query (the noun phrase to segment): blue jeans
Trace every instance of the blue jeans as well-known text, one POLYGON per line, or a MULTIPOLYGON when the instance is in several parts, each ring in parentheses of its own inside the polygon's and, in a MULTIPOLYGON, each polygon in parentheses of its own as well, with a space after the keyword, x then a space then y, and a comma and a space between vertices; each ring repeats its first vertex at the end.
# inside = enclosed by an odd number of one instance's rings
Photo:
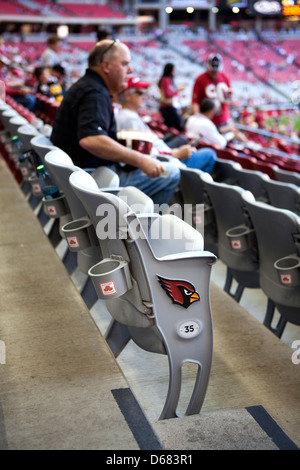
POLYGON ((31 94, 28 94, 24 96, 13 96, 14 100, 18 103, 30 110, 31 112, 35 112, 36 98, 35 96, 31 94))
POLYGON ((113 169, 118 173, 120 180, 120 186, 134 186, 142 191, 152 199, 155 204, 170 204, 172 198, 175 190, 178 185, 180 178, 180 169, 167 162, 163 162, 167 174, 163 177, 158 177, 152 178, 145 175, 139 168, 130 172, 125 172, 118 168, 117 172, 114 167, 113 169))
POLYGON ((211 174, 214 168, 217 155, 214 149, 208 148, 202 148, 194 152, 189 158, 181 160, 188 168, 200 169, 201 170, 211 174))

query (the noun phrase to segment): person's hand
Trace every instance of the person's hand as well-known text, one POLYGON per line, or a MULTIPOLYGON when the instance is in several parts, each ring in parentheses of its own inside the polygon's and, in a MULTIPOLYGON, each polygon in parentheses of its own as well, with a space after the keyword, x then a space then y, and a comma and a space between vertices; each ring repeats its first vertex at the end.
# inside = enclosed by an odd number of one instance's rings
POLYGON ((140 166, 140 168, 147 176, 152 177, 158 177, 162 175, 165 171, 165 168, 161 161, 158 160, 154 158, 143 155, 142 163, 140 166))
POLYGON ((172 150, 172 155, 180 160, 189 158, 196 150, 196 148, 188 144, 184 145, 172 150))
POLYGON ((22 86, 19 90, 20 95, 24 96, 31 93, 32 92, 31 88, 30 88, 26 86, 22 86))

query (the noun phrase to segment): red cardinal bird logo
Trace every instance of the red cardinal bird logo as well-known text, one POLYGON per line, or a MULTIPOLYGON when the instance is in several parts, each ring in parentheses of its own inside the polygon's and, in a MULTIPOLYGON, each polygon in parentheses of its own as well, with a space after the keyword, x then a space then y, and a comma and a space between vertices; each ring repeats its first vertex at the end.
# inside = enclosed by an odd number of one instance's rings
POLYGON ((161 286, 165 291, 168 296, 172 299, 173 303, 180 305, 185 308, 188 308, 192 303, 196 301, 200 301, 200 296, 196 291, 194 286, 190 283, 186 281, 180 280, 172 280, 163 278, 157 275, 158 281, 161 286))

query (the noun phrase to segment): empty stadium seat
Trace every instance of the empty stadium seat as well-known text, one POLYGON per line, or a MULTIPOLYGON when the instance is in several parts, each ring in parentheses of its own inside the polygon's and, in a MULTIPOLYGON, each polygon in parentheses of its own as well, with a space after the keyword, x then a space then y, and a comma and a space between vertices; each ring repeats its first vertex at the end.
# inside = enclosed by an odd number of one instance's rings
POLYGON ((234 167, 233 172, 235 176, 236 180, 236 184, 244 189, 248 190, 255 196, 256 200, 260 200, 267 203, 269 202, 268 195, 264 183, 270 180, 270 178, 267 174, 257 170, 252 170, 240 167, 234 167))
POLYGON ((7 132, 8 134, 10 131, 9 122, 11 118, 16 117, 20 117, 20 115, 15 110, 11 108, 12 109, 6 109, 2 112, 1 113, 1 120, 5 129, 7 132))
MULTIPOLYGON (((35 153, 37 157, 37 165, 45 163, 44 159, 46 154, 53 149, 58 149, 52 143, 49 138, 41 134, 35 136, 30 140, 30 144, 35 153)), ((36 173, 29 179, 33 189, 31 199, 30 197, 29 202, 32 207, 36 206, 36 210, 39 210, 38 215, 42 216, 40 212, 45 212, 43 206, 41 189, 39 188, 38 177, 36 173)), ((50 218, 51 222, 49 229, 47 232, 49 239, 54 247, 56 247, 60 244, 62 237, 61 231, 61 227, 67 220, 64 223, 63 217, 55 219, 50 217, 48 212, 47 215, 50 218)))
POLYGON ((92 278, 99 297, 105 300, 108 309, 114 319, 127 326, 131 337, 144 350, 168 355, 170 371, 168 395, 160 419, 175 417, 182 384, 182 367, 184 363, 191 362, 197 365, 199 369, 190 401, 187 407, 186 414, 198 413, 204 400, 210 374, 212 355, 212 326, 209 295, 209 285, 211 266, 217 258, 211 253, 203 251, 203 239, 199 233, 176 216, 167 214, 162 216, 151 213, 139 215, 125 202, 127 198, 138 201, 138 196, 141 192, 134 188, 125 188, 120 196, 100 191, 92 177, 83 171, 75 171, 70 177, 70 184, 85 207, 96 230, 104 259, 90 269, 89 273, 92 278), (110 214, 107 233, 100 229, 106 218, 104 207, 110 214))
MULTIPOLYGON (((69 250, 63 259, 64 264, 69 272, 77 265, 81 272, 87 275, 89 268, 102 259, 101 250, 99 246, 98 240, 94 233, 94 229, 89 220, 87 212, 81 202, 75 194, 69 183, 69 177, 75 171, 81 170, 80 168, 74 165, 72 160, 65 152, 60 149, 54 149, 45 154, 44 161, 48 171, 56 182, 58 187, 63 194, 63 198, 49 202, 51 207, 56 204, 55 210, 56 216, 63 216, 62 223, 60 223, 60 231, 61 235, 67 242, 69 250), (74 266, 74 254, 76 259, 74 266), (66 206, 68 210, 64 212, 66 206)), ((99 188, 113 192, 119 193, 121 189, 119 186, 119 176, 111 170, 105 167, 99 167, 91 173, 99 188)), ((81 287, 80 292, 88 308, 91 308, 97 299, 96 292, 88 275, 81 287)), ((152 208, 153 202, 147 197, 148 202, 152 208)))
POLYGON ((59 148, 55 146, 48 137, 40 134, 32 138, 30 142, 32 147, 40 158, 42 164, 44 164, 44 157, 50 150, 59 148))
POLYGON ((203 172, 200 170, 187 168, 181 169, 180 188, 184 211, 184 218, 195 228, 197 227, 204 237, 204 243, 205 249, 212 252, 216 255, 218 255, 218 237, 216 219, 215 213, 204 184, 200 176, 203 172), (191 212, 191 214, 187 214, 187 210, 191 212))
POLYGON ((218 256, 224 263, 227 267, 227 275, 224 290, 231 295, 237 301, 239 301, 245 288, 259 288, 259 268, 257 256, 257 247, 255 233, 252 226, 243 209, 244 203, 242 197, 244 190, 237 186, 229 185, 224 183, 214 182, 211 176, 203 172, 200 176, 207 191, 215 213, 218 232, 218 256), (238 285, 235 292, 231 294, 231 288, 233 279, 235 279, 238 285))
POLYGON ((300 186, 300 173, 289 170, 285 170, 281 168, 276 165, 273 165, 274 172, 277 180, 279 181, 291 183, 300 186))
POLYGON ((75 225, 71 226, 73 221, 77 221, 77 228, 80 220, 84 227, 88 225, 87 213, 81 202, 75 194, 70 185, 69 178, 72 173, 80 168, 74 165, 72 159, 65 152, 58 148, 54 148, 46 153, 44 158, 44 162, 48 171, 55 180, 58 187, 64 196, 64 200, 55 201, 58 207, 56 211, 57 215, 62 217, 60 224, 60 232, 62 237, 67 240, 70 252, 68 258, 64 260, 67 268, 70 270, 69 263, 74 266, 71 258, 77 258, 76 262, 81 271, 87 274, 90 267, 100 260, 99 246, 82 247, 78 246, 78 239, 77 237, 76 252, 74 244, 75 236, 75 225))
POLYGON ((31 124, 27 123, 25 124, 20 126, 17 130, 17 134, 22 142, 26 150, 30 149, 31 147, 31 139, 36 136, 40 135, 40 134, 37 128, 31 124))
POLYGON ((251 193, 247 192, 242 195, 245 206, 249 214, 254 227, 258 245, 259 261, 259 277, 260 287, 268 298, 268 304, 264 324, 280 338, 288 321, 299 326, 300 322, 300 219, 295 213, 256 201, 251 193), (275 307, 280 314, 280 318, 276 326, 272 325, 272 321, 274 317, 275 307))
POLYGON ((268 181, 267 178, 264 182, 264 185, 268 194, 269 203, 274 206, 279 208, 286 209, 290 210, 300 216, 300 187, 293 184, 284 182, 276 181, 269 179, 268 181))
POLYGON ((36 127, 28 123, 17 128, 17 134, 19 138, 22 143, 24 148, 23 152, 26 153, 28 158, 25 159, 23 164, 19 165, 23 177, 23 181, 20 187, 27 196, 28 197, 32 190, 32 187, 29 181, 30 176, 32 176, 34 169, 37 165, 37 157, 31 145, 31 139, 36 136, 40 135, 40 134, 36 127))
POLYGON ((237 182, 236 176, 235 173, 235 169, 242 168, 240 164, 236 162, 229 160, 218 158, 217 157, 215 164, 212 176, 215 181, 218 181, 223 182, 229 184, 236 184, 237 182))

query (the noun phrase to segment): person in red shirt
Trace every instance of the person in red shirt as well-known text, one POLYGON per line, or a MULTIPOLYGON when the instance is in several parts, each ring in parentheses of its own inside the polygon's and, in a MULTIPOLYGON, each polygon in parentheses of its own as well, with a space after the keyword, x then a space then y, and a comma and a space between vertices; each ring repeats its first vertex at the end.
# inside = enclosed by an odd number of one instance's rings
POLYGON ((207 60, 207 70, 196 78, 193 89, 192 104, 192 115, 199 112, 200 103, 204 98, 208 98, 214 100, 216 104, 217 110, 213 119, 212 120, 221 134, 223 134, 229 131, 234 132, 236 138, 245 142, 247 142, 246 137, 237 130, 231 120, 230 111, 230 104, 232 95, 231 84, 228 77, 223 71, 223 62, 222 57, 218 54, 210 54, 207 60))
POLYGON ((164 120, 165 125, 170 128, 174 128, 179 131, 183 131, 183 124, 182 119, 180 115, 173 102, 173 98, 177 96, 182 87, 176 87, 174 83, 174 64, 170 63, 167 63, 164 68, 162 75, 158 83, 159 90, 161 95, 160 98, 159 110, 164 120))

